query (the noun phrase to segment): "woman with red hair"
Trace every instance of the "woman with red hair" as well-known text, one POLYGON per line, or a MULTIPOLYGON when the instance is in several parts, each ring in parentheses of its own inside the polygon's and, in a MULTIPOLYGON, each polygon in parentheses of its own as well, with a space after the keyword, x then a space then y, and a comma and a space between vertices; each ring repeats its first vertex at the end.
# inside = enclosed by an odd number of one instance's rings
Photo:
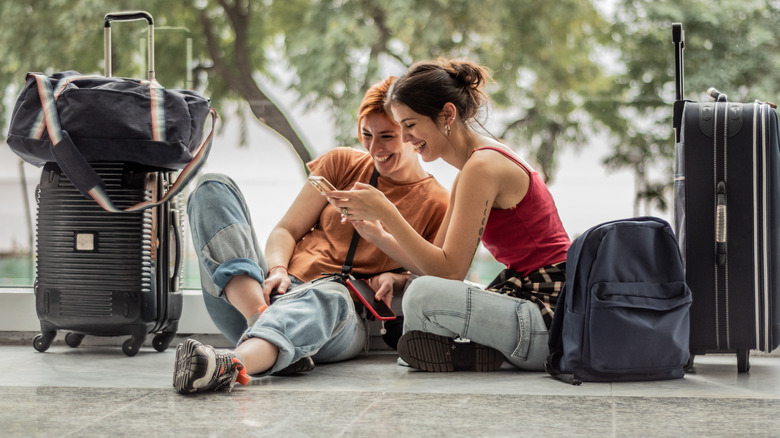
MULTIPOLYGON (((246 384, 250 375, 287 375, 313 369, 315 362, 335 362, 355 357, 366 345, 365 317, 359 314, 345 286, 321 274, 341 272, 355 229, 370 236, 381 232, 379 224, 368 222, 353 224, 343 218, 348 213, 330 206, 320 191, 307 183, 269 236, 264 254, 260 251, 244 199, 235 182, 225 175, 210 174, 202 177, 187 203, 194 244, 199 258, 204 301, 214 323, 228 339, 238 344, 235 350, 217 349, 189 338, 177 348, 173 384, 179 393, 231 389, 236 381, 246 384)), ((433 240, 446 211, 448 192, 431 176, 424 171, 411 144, 401 141, 400 128, 388 116, 382 105, 393 78, 389 78, 368 89, 359 110, 359 136, 367 152, 345 147, 336 148, 307 164, 312 174, 324 177, 339 189, 349 189, 359 182, 368 183, 376 169, 376 186, 397 208, 414 229, 429 241, 433 240)), ((407 262, 403 257, 391 258, 366 240, 360 240, 354 255, 351 274, 368 280, 374 288, 384 294, 405 283, 409 277, 409 272, 398 273, 407 262)))

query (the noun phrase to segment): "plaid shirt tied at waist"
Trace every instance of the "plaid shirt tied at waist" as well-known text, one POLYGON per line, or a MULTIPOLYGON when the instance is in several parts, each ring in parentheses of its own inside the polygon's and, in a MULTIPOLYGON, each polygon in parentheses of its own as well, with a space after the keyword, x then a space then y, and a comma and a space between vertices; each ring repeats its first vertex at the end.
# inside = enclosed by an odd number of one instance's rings
POLYGON ((549 330, 558 298, 565 282, 565 261, 557 264, 542 267, 524 277, 515 271, 508 268, 502 271, 488 286, 487 290, 534 302, 539 308, 549 330))

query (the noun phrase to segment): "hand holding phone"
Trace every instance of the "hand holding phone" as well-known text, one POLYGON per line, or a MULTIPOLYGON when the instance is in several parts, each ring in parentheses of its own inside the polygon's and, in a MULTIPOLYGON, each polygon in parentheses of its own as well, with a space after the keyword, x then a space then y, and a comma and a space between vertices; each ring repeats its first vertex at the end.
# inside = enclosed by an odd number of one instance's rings
POLYGON ((321 192, 330 191, 334 191, 336 190, 335 186, 331 183, 324 177, 317 175, 310 175, 307 181, 311 184, 321 192))
POLYGON ((346 282, 352 296, 359 301, 379 320, 393 320, 397 317, 387 305, 384 301, 374 299, 377 292, 364 280, 355 278, 350 275, 346 282))
MULTIPOLYGON (((327 191, 333 191, 337 190, 333 184, 328 181, 325 177, 317 175, 310 175, 307 181, 324 194, 327 191)), ((341 209, 342 216, 341 217, 341 223, 345 223, 348 218, 346 209, 341 209)))

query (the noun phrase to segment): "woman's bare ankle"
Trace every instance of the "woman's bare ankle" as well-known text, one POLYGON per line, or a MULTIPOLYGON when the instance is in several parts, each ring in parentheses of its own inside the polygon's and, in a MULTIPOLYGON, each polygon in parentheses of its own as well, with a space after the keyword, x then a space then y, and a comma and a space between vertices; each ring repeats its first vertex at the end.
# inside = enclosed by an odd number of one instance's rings
POLYGON ((264 339, 258 338, 250 338, 239 345, 235 350, 243 359, 244 365, 248 374, 255 374, 264 372, 272 368, 278 357, 279 350, 277 346, 264 339))

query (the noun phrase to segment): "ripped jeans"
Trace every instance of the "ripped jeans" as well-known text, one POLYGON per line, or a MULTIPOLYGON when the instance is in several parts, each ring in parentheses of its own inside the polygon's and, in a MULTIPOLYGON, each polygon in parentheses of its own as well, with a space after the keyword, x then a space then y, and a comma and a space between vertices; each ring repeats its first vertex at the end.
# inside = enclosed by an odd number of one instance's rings
POLYGON ((257 240, 243 194, 232 179, 221 174, 206 174, 200 178, 197 186, 188 199, 187 209, 194 246, 198 256, 203 297, 208 313, 219 330, 232 342, 239 344, 246 339, 254 337, 267 340, 279 348, 279 356, 273 367, 261 375, 278 371, 306 356, 311 356, 315 362, 334 362, 352 358, 362 351, 367 339, 364 321, 357 313, 353 302, 345 286, 329 280, 316 280, 304 284, 292 276, 293 285, 287 293, 276 296, 272 303, 252 327, 248 327, 246 319, 224 296, 224 286, 236 275, 247 274, 262 284, 268 267, 257 240))
POLYGON ((413 280, 405 293, 403 301, 404 325, 404 333, 411 331, 423 331, 451 338, 459 336, 500 351, 511 364, 520 369, 538 371, 544 371, 544 363, 548 355, 548 330, 538 307, 533 302, 493 292, 486 291, 461 281, 428 276, 424 276, 413 280))

